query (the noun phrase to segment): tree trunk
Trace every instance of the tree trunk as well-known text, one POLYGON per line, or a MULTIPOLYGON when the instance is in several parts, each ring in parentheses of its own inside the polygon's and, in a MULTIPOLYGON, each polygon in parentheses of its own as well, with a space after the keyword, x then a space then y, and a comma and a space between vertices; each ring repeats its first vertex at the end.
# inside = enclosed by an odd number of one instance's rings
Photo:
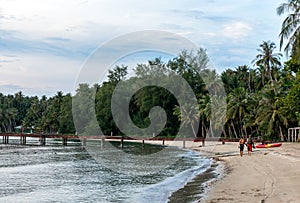
POLYGON ((280 133, 280 137, 281 141, 284 141, 284 136, 282 132, 281 126, 279 126, 280 133))
POLYGON ((247 129, 246 128, 244 129, 245 133, 246 138, 248 136, 247 133, 247 129))
POLYGON ((233 122, 231 122, 232 127, 236 138, 238 138, 238 136, 235 129, 233 122))
POLYGON ((197 135, 194 128, 193 124, 191 122, 191 126, 195 139, 197 136, 197 135))
POLYGON ((233 134, 232 135, 232 131, 230 125, 228 126, 229 134, 230 138, 231 138, 233 134))
POLYGON ((205 127, 202 123, 201 129, 202 133, 201 131, 201 136, 204 137, 205 135, 205 127))
POLYGON ((227 138, 227 134, 225 128, 224 130, 224 125, 222 128, 222 132, 224 133, 224 137, 227 138))

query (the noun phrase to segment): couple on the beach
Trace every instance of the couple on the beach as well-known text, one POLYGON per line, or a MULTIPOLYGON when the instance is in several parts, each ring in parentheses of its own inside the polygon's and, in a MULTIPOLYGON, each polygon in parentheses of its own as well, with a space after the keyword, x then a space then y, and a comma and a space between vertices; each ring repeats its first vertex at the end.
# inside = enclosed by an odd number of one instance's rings
POLYGON ((252 147, 254 144, 250 136, 246 141, 244 140, 246 139, 242 138, 239 140, 239 144, 238 146, 240 150, 240 154, 241 158, 243 156, 244 146, 247 145, 248 155, 249 156, 250 156, 252 151, 252 147))

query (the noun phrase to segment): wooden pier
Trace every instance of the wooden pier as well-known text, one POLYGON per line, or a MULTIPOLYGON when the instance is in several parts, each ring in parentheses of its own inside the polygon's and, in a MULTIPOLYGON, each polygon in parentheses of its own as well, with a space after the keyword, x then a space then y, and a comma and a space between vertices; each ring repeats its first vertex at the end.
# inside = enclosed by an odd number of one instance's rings
MULTIPOLYGON (((3 139, 3 144, 10 144, 10 138, 15 138, 19 139, 19 143, 17 144, 24 145, 28 144, 28 138, 36 138, 37 144, 38 145, 45 146, 47 143, 47 139, 56 139, 61 140, 62 147, 63 146, 67 146, 69 141, 74 141, 74 140, 78 141, 80 140, 81 141, 81 145, 86 146, 87 139, 88 140, 100 140, 101 144, 101 147, 105 147, 104 146, 105 141, 115 140, 119 140, 120 142, 120 146, 123 147, 124 145, 124 141, 129 140, 137 140, 141 142, 142 146, 142 148, 145 144, 145 140, 154 140, 161 141, 161 144, 164 145, 166 140, 167 141, 172 141, 175 139, 169 138, 161 138, 133 137, 111 136, 100 135, 88 136, 69 135, 57 134, 42 134, 20 133, 0 133, 0 138, 2 135, 3 139)), ((184 145, 186 140, 187 141, 193 141, 197 142, 201 140, 202 139, 186 138, 182 139, 176 138, 176 140, 182 140, 184 145)))
MULTIPOLYGON (((4 144, 10 144, 10 138, 16 138, 20 140, 19 143, 21 145, 26 145, 27 143, 28 138, 35 138, 37 139, 37 143, 42 146, 45 146, 47 142, 47 139, 60 139, 63 146, 67 146, 68 144, 68 140, 81 140, 83 145, 87 144, 86 143, 86 140, 90 139, 99 140, 97 139, 101 140, 102 143, 104 139, 113 139, 103 135, 93 136, 84 136, 72 135, 52 134, 38 134, 14 133, 0 133, 0 137, 1 135, 3 137, 2 142, 4 144)), ((120 139, 120 137, 114 137, 114 139, 120 139)))

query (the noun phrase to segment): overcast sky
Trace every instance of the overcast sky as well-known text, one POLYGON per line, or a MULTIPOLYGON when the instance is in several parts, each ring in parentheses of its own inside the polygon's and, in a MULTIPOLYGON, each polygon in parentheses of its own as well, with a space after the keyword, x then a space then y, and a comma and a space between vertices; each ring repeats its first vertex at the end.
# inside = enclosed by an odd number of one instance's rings
MULTIPOLYGON (((53 96, 58 90, 66 93, 74 91, 74 84, 83 65, 89 55, 102 44, 122 35, 137 31, 150 30, 157 30, 170 32, 181 36, 206 49, 209 56, 219 72, 229 68, 234 68, 240 65, 247 65, 251 66, 251 62, 257 53, 256 49, 263 40, 272 40, 278 45, 279 40, 278 36, 283 18, 276 15, 276 9, 283 0, 160 0, 145 1, 131 0, 0 0, 0 92, 7 94, 13 94, 21 90, 25 95, 44 95, 53 96)), ((142 63, 138 59, 135 63, 142 63)), ((147 57, 152 57, 148 52, 147 57)))

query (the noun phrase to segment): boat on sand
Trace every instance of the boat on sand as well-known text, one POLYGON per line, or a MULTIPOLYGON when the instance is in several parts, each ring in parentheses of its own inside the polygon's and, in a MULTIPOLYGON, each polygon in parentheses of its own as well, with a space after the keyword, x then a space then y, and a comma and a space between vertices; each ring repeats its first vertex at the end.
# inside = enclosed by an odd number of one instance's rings
POLYGON ((268 148, 275 147, 279 147, 283 144, 281 143, 270 143, 268 144, 258 144, 257 143, 256 148, 268 148))

